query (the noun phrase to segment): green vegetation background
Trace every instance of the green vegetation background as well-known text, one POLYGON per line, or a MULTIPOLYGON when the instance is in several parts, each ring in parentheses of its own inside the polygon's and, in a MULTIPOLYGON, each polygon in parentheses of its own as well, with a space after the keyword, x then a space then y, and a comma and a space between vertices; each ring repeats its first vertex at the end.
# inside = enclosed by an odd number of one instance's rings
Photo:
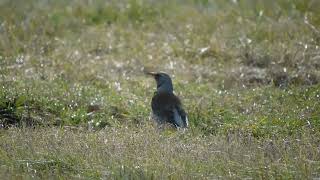
POLYGON ((93 1, 0 0, 0 176, 8 178, 75 178, 174 179, 209 178, 307 179, 320 177, 320 14, 320 1, 314 0, 239 0, 171 0, 157 1, 153 0, 93 1), (189 115, 190 129, 184 133, 167 130, 162 132, 157 131, 149 119, 151 98, 155 89, 154 81, 142 73, 144 68, 168 72, 173 78, 175 91, 182 100, 189 115))

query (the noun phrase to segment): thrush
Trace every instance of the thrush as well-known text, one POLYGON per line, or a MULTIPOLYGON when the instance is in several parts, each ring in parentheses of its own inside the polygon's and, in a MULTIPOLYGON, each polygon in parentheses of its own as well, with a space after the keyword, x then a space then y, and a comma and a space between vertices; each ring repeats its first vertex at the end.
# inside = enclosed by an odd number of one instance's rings
POLYGON ((152 118, 156 121, 158 125, 162 125, 168 123, 173 125, 177 128, 187 128, 188 126, 188 120, 187 115, 185 111, 182 106, 182 104, 180 100, 173 92, 173 86, 172 81, 169 75, 165 73, 161 72, 147 72, 147 74, 152 75, 156 81, 157 87, 157 89, 152 98, 151 104, 152 112, 152 118))

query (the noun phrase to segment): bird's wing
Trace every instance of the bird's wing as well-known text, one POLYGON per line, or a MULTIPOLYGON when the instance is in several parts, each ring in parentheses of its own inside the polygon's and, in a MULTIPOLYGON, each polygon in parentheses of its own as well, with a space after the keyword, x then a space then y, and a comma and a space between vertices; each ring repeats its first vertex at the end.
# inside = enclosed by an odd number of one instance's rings
POLYGON ((161 93, 157 93, 152 99, 151 107, 152 107, 153 112, 158 118, 157 122, 160 123, 168 122, 173 124, 177 127, 185 128, 188 127, 188 120, 185 112, 182 107, 180 100, 175 95, 171 94, 161 93))
POLYGON ((182 105, 177 105, 172 107, 172 106, 167 108, 166 110, 167 118, 168 116, 168 121, 173 124, 177 127, 183 128, 187 128, 188 126, 188 120, 185 112, 181 106, 182 105))
POLYGON ((173 119, 172 117, 173 123, 174 124, 178 127, 184 127, 184 123, 182 118, 176 108, 175 107, 172 111, 173 119))
POLYGON ((176 113, 178 117, 174 119, 178 119, 176 120, 181 121, 180 124, 182 125, 179 127, 183 127, 185 128, 189 126, 187 115, 183 108, 182 109, 181 105, 177 105, 176 107, 176 111, 175 115, 176 113))

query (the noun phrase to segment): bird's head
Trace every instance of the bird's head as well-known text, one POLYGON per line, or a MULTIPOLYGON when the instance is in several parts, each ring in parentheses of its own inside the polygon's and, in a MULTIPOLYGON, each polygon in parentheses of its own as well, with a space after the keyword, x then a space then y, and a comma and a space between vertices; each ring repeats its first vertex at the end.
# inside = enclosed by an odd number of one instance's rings
POLYGON ((146 72, 146 74, 151 75, 153 76, 156 81, 157 85, 157 92, 164 92, 173 93, 173 88, 172 81, 169 75, 163 72, 146 72))

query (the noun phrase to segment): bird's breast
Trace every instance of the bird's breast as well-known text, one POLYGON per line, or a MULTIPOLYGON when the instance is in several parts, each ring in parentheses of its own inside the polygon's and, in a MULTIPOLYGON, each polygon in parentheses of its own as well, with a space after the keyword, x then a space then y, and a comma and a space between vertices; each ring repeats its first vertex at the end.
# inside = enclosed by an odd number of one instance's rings
POLYGON ((179 105, 181 104, 179 98, 173 94, 171 93, 155 93, 155 94, 152 99, 152 109, 157 108, 174 107, 174 106, 179 105))

